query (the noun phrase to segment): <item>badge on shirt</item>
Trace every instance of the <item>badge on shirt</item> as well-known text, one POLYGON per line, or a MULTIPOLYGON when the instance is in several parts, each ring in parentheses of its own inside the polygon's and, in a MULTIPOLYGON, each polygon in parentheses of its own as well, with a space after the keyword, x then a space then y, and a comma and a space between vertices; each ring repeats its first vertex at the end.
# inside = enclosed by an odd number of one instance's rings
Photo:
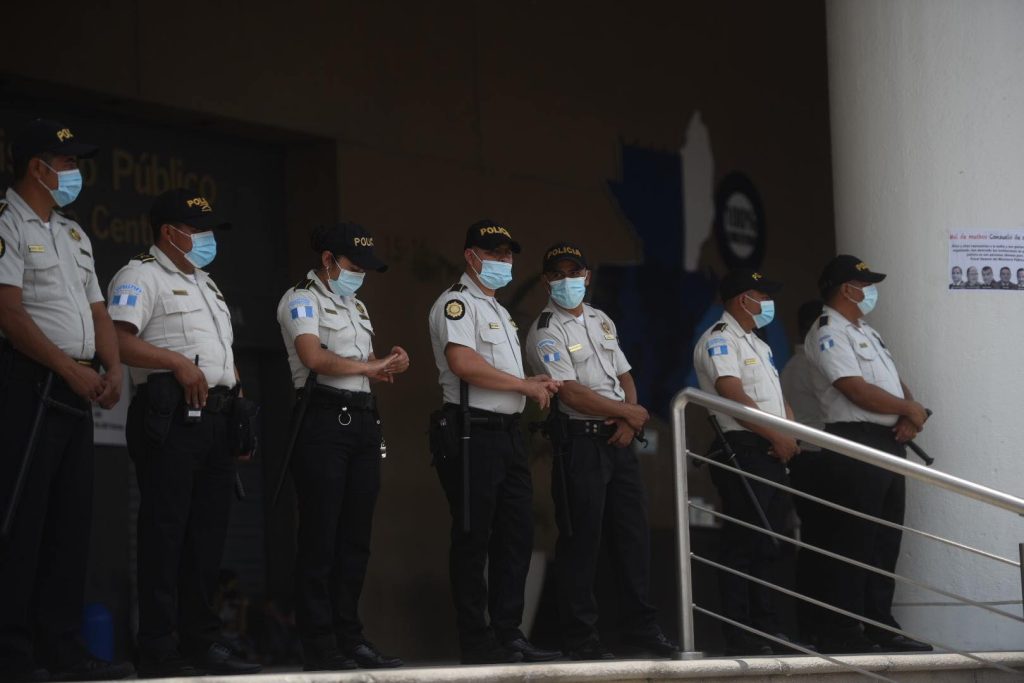
POLYGON ((459 320, 463 318, 465 314, 465 309, 463 303, 458 300, 454 299, 447 302, 444 309, 445 317, 451 320, 459 320))
POLYGON ((31 253, 44 253, 45 249, 43 245, 28 245, 28 251, 31 253))
POLYGON ((291 319, 294 320, 306 318, 314 318, 314 312, 312 302, 307 298, 301 297, 292 300, 288 304, 291 319))
POLYGON ((744 365, 749 366, 755 365, 758 363, 757 359, 753 358, 748 358, 744 360, 744 365))
POLYGON ((557 342, 552 339, 543 339, 538 342, 537 347, 542 357, 543 362, 548 363, 555 362, 560 360, 560 354, 557 349, 557 342))
POLYGON ((582 349, 582 345, 581 343, 577 343, 568 347, 568 351, 571 353, 575 353, 581 350, 582 349))
POLYGON ((513 328, 513 329, 518 330, 518 326, 516 322, 511 318, 509 318, 509 321, 513 328))
POLYGON ((138 296, 144 291, 141 287, 134 284, 126 283, 116 287, 110 303, 111 306, 116 306, 135 307, 138 302, 138 296))
POLYGON ((360 302, 356 302, 355 307, 357 311, 360 315, 365 317, 367 314, 365 307, 360 302))
POLYGON ((80 233, 73 227, 69 229, 69 235, 75 242, 81 241, 82 237, 80 233))
POLYGON ((487 325, 489 325, 489 329, 494 329, 496 330, 501 329, 501 325, 495 322, 491 322, 487 325))
POLYGON ((610 324, 606 321, 603 321, 601 324, 602 331, 604 332, 604 340, 612 340, 615 338, 612 332, 610 324))

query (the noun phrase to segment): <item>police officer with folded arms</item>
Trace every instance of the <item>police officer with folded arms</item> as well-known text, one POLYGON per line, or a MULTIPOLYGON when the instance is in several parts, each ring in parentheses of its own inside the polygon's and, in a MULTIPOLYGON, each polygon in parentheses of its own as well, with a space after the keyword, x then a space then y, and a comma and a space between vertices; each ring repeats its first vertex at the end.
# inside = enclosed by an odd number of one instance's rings
POLYGON ((678 647, 664 636, 656 621, 656 610, 650 603, 650 550, 647 506, 638 460, 630 445, 650 416, 637 402, 637 393, 628 362, 619 345, 615 325, 605 313, 582 302, 591 277, 585 256, 577 245, 564 242, 549 247, 543 258, 543 277, 551 299, 529 331, 526 347, 531 369, 563 382, 549 415, 548 432, 556 452, 552 491, 560 514, 555 563, 563 639, 570 658, 578 660, 601 660, 615 657, 601 642, 597 627, 599 611, 593 590, 604 529, 618 583, 618 613, 623 644, 666 658, 678 654, 678 647))
POLYGON ((137 390, 129 408, 126 432, 129 454, 135 464, 141 499, 138 518, 139 672, 142 677, 187 676, 205 673, 224 675, 259 672, 260 666, 238 658, 220 639, 220 619, 213 606, 236 476, 236 459, 250 457, 252 442, 235 431, 238 409, 248 404, 239 394, 239 380, 232 351, 233 333, 229 308, 222 293, 204 268, 214 260, 217 244, 214 231, 230 228, 206 198, 186 189, 172 189, 157 197, 149 214, 155 244, 119 271, 109 284, 109 311, 117 330, 122 360, 128 367, 137 390))
POLYGON ((439 478, 452 513, 450 572, 463 663, 473 664, 552 660, 562 653, 535 647, 521 632, 525 582, 533 545, 532 485, 520 420, 527 396, 544 409, 560 384, 546 376, 525 377, 517 326, 508 311, 495 300, 495 292, 511 282, 513 258, 521 249, 506 227, 487 219, 468 227, 464 247, 465 271, 459 281, 441 294, 430 311, 429 323, 432 346, 445 406, 431 417, 431 448, 439 478), (469 458, 463 461, 460 438, 463 414, 460 408, 462 382, 468 386, 469 458))
MULTIPOLYGON (((775 308, 772 295, 782 287, 752 270, 740 269, 728 273, 719 284, 725 311, 720 319, 700 337, 694 350, 694 364, 701 389, 779 417, 792 419, 792 411, 784 399, 771 348, 754 333, 773 321, 775 308)), ((725 463, 774 482, 786 483, 785 464, 800 451, 795 438, 775 430, 718 414, 723 433, 737 460, 725 463)), ((782 531, 791 507, 788 495, 774 487, 751 480, 749 491, 737 474, 712 466, 711 475, 721 497, 724 514, 763 528, 760 509, 774 532, 782 531)), ((790 639, 781 632, 772 589, 726 572, 718 573, 722 615, 784 640, 790 639)), ((727 521, 723 524, 720 545, 720 562, 726 566, 763 580, 776 582, 780 555, 775 542, 768 536, 727 521)), ((785 647, 723 622, 727 655, 769 655, 785 647)))
POLYGON ((132 672, 130 665, 105 663, 90 656, 79 639, 91 525, 94 463, 92 404, 111 409, 119 400, 123 377, 115 335, 97 279, 91 241, 78 224, 58 211, 76 200, 83 182, 77 159, 94 155, 98 147, 80 142, 71 129, 54 121, 35 120, 19 133, 12 146, 15 182, 0 203, 0 420, 4 444, 0 467, 0 515, 4 514, 5 537, 0 538, 0 680, 84 680, 123 678, 132 672))
POLYGON ((310 243, 317 256, 317 266, 283 296, 276 311, 298 396, 295 421, 296 441, 289 459, 299 506, 298 554, 296 561, 296 619, 302 641, 305 670, 335 670, 356 668, 389 668, 401 666, 403 660, 382 653, 364 637, 357 605, 367 570, 373 513, 380 486, 384 442, 375 397, 370 391, 371 382, 390 383, 410 366, 407 352, 395 345, 385 357, 377 360, 373 348, 374 331, 365 305, 355 296, 368 271, 383 272, 388 268, 374 255, 373 238, 363 227, 350 222, 314 229, 310 243))
MULTIPOLYGON (((916 401, 897 371, 894 357, 880 335, 863 318, 873 310, 878 299, 877 284, 887 276, 872 271, 862 260, 850 255, 838 255, 825 266, 818 283, 825 303, 821 316, 808 333, 805 344, 809 358, 819 371, 817 392, 824 414, 826 431, 905 459, 907 442, 922 430, 927 419, 926 409, 916 401)), ((830 499, 847 507, 902 525, 905 507, 905 482, 904 477, 834 452, 823 451, 822 472, 830 499)), ((827 575, 823 584, 831 588, 829 603, 899 629, 891 610, 895 581, 835 560, 823 559, 821 565, 827 575)), ((827 549, 889 572, 895 572, 903 532, 838 512, 825 540, 827 549)), ((828 652, 931 651, 930 645, 867 625, 831 612, 822 630, 822 650, 828 652)))

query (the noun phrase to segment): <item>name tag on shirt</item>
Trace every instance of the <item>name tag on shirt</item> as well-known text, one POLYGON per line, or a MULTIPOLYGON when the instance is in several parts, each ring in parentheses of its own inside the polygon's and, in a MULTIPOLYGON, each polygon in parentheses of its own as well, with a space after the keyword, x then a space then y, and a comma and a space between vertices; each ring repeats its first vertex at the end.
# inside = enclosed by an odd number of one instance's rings
POLYGON ((173 289, 172 292, 175 295, 183 296, 187 296, 188 294, 188 290, 173 289))
POLYGON ((568 347, 568 352, 573 353, 577 352, 582 349, 582 344, 577 343, 579 344, 575 344, 568 347))
POLYGON ((744 360, 744 364, 748 366, 756 365, 758 363, 757 359, 751 358, 749 358, 744 360))
POLYGON ((489 328, 492 329, 501 329, 501 327, 499 323, 492 322, 490 323, 489 324, 489 328))
POLYGON ((28 245, 28 251, 31 253, 44 253, 45 249, 43 245, 28 245))

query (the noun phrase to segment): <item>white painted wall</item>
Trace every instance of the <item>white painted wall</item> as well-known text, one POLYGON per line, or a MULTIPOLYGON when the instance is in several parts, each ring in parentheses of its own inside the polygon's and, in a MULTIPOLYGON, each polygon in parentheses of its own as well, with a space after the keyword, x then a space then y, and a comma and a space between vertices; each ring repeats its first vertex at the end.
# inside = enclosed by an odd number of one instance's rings
MULTIPOLYGON (((944 471, 1024 497, 1024 292, 947 291, 947 240, 950 229, 1024 228, 1024 2, 974 0, 828 0, 827 23, 837 247, 840 253, 853 253, 890 277, 880 285, 880 302, 870 321, 890 343, 906 383, 935 415, 919 439, 944 471)), ((907 523, 1014 558, 1024 537, 1024 520, 953 495, 910 483, 907 523)), ((905 538, 899 571, 982 600, 1021 599, 1019 571, 913 538, 905 538)), ((900 607, 896 614, 906 629, 961 647, 1024 649, 1024 626, 968 607, 900 607)), ((946 600, 920 589, 899 589, 897 603, 946 600)), ((1021 606, 1003 607, 1020 616, 1021 606)))

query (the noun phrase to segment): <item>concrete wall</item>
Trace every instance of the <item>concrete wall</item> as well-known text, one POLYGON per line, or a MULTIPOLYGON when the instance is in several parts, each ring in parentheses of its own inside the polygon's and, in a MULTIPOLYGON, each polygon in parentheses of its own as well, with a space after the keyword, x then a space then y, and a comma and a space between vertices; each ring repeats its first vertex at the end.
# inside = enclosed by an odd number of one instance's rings
MULTIPOLYGON (((390 445, 363 610, 369 636, 413 659, 452 653, 455 633, 447 585, 447 511, 425 450, 425 415, 438 398, 426 331, 425 311, 457 271, 465 226, 486 215, 510 225, 525 246, 516 281, 538 272, 541 250, 562 237, 582 242, 595 262, 636 262, 641 248, 609 195, 606 182, 619 178, 621 142, 670 151, 680 148, 688 119, 697 109, 710 130, 716 177, 740 169, 754 180, 764 201, 770 234, 765 269, 791 283, 780 297, 780 316, 794 334, 796 305, 812 295, 818 271, 833 247, 823 8, 819 2, 600 2, 542 3, 427 2, 158 3, 112 0, 88 3, 21 3, 4 11, 9 30, 0 44, 0 64, 12 89, 31 81, 59 99, 80 88, 98 94, 108 108, 144 112, 152 119, 246 131, 267 127, 335 141, 336 168, 316 163, 322 154, 288 155, 289 265, 295 279, 309 264, 304 238, 313 219, 312 204, 337 191, 337 213, 374 228, 392 269, 384 276, 370 276, 364 290, 382 348, 399 343, 409 349, 414 365, 398 385, 380 390, 390 445)), ((645 460, 656 527, 670 526, 669 467, 663 458, 645 460)), ((546 550, 554 545, 544 461, 537 461, 538 544, 546 550)), ((535 288, 521 304, 527 319, 541 307, 544 296, 535 288)), ((704 266, 722 268, 714 249, 705 244, 704 266)))

